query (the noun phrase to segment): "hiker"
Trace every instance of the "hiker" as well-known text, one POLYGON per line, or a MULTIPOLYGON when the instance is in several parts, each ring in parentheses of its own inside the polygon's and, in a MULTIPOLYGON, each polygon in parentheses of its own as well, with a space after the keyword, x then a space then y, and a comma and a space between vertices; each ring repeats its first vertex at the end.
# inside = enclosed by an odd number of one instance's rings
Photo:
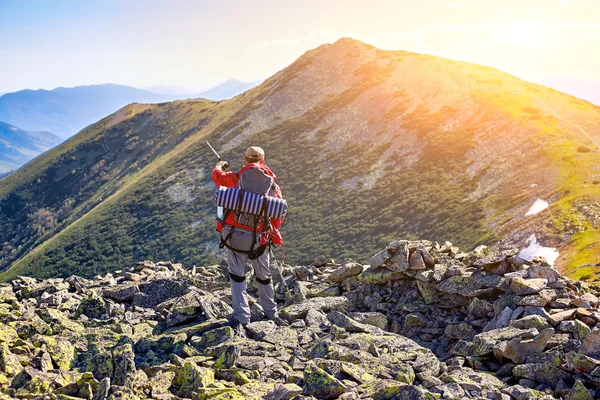
MULTIPOLYGON (((255 225, 255 217, 232 210, 226 210, 222 222, 217 223, 217 231, 221 232, 221 247, 226 247, 234 316, 233 324, 247 325, 250 321, 250 310, 246 288, 245 276, 247 259, 251 261, 258 286, 259 302, 266 316, 278 325, 287 325, 277 314, 277 309, 269 264, 270 260, 270 243, 283 245, 282 237, 278 229, 283 220, 269 218, 269 224, 265 224, 261 221, 255 225)), ((212 173, 213 182, 218 186, 233 188, 238 187, 246 191, 264 194, 281 199, 281 192, 278 185, 273 181, 277 178, 264 162, 265 154, 263 148, 252 146, 247 149, 244 160, 245 164, 239 172, 225 171, 228 163, 219 160, 212 173)))

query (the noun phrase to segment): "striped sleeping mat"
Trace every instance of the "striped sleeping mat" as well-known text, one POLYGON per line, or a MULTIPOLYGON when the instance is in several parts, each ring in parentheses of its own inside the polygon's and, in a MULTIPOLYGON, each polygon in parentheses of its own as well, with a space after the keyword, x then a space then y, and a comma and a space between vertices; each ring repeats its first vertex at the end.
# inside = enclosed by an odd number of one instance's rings
MULTIPOLYGON (((217 206, 222 207, 227 209, 238 210, 239 195, 240 191, 238 188, 229 188, 220 186, 215 194, 217 206)), ((241 211, 250 214, 259 215, 263 204, 263 195, 249 192, 243 192, 241 211)), ((267 216, 270 218, 283 219, 287 212, 287 203, 284 199, 280 199, 266 195, 267 203, 267 216)))

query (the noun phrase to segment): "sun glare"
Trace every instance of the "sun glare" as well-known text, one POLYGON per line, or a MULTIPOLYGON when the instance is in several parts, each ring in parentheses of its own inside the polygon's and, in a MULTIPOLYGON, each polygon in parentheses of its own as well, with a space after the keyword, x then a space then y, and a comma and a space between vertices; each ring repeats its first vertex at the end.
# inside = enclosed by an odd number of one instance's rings
POLYGON ((527 20, 519 20, 508 23, 504 30, 505 38, 509 45, 530 48, 538 48, 546 43, 547 36, 544 27, 540 22, 527 20))

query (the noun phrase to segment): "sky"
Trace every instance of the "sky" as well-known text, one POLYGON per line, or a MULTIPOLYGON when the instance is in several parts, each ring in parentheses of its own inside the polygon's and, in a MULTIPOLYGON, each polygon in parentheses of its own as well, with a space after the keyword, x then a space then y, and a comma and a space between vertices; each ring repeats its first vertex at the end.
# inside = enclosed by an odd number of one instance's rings
POLYGON ((343 37, 352 37, 381 48, 413 51, 491 66, 525 79, 538 82, 549 77, 577 78, 581 80, 600 81, 600 0, 360 0, 252 0, 189 0, 116 0, 56 1, 0 0, 0 93, 20 90, 104 83, 115 83, 145 88, 157 85, 182 87, 190 91, 206 89, 231 78, 250 81, 267 78, 288 65, 308 50, 343 37))

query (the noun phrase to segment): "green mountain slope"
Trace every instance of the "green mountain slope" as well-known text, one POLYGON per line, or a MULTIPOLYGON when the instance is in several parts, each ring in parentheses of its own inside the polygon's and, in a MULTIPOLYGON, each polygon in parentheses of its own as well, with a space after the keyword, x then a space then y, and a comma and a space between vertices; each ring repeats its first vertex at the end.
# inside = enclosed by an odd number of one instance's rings
POLYGON ((261 145, 291 207, 284 229, 286 259, 300 264, 320 254, 362 260, 396 237, 448 239, 466 249, 481 243, 509 243, 522 246, 533 233, 542 244, 559 248, 558 266, 576 275, 592 275, 595 271, 585 264, 598 262, 596 209, 598 209, 600 108, 562 93, 529 83, 491 68, 402 51, 383 51, 347 38, 308 52, 294 63, 251 90, 229 101, 180 101, 149 106, 132 105, 92 126, 0 182, 0 266, 3 280, 22 274, 44 277, 80 274, 88 276, 121 268, 140 259, 173 259, 188 264, 215 263, 214 200, 210 173, 216 160, 204 142, 208 139, 236 169, 241 166, 243 152, 249 144, 261 145), (536 215, 524 216, 537 198, 550 202, 550 207, 536 215))
POLYGON ((50 132, 31 132, 20 129, 4 122, 0 122, 0 176, 18 168, 43 152, 60 143, 61 139, 50 132))

